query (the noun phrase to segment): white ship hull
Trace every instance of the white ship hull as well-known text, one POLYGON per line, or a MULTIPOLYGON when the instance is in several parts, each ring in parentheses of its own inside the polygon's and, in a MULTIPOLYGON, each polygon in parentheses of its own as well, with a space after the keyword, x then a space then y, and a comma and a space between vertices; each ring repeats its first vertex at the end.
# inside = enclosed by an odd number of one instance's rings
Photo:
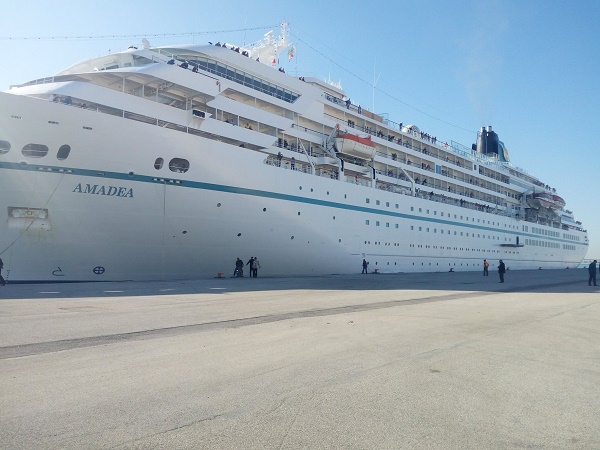
POLYGON ((358 272, 363 256, 380 272, 469 270, 478 270, 482 259, 502 258, 511 269, 577 267, 584 252, 567 257, 555 249, 521 250, 517 259, 497 246, 521 233, 505 231, 505 226, 519 227, 522 221, 494 216, 497 226, 477 226, 461 221, 436 221, 424 214, 420 216, 410 209, 436 209, 437 213, 469 215, 477 223, 491 219, 489 214, 397 194, 290 171, 264 164, 263 155, 166 129, 32 99, 0 94, 3 133, 17 149, 29 142, 32 128, 37 142, 47 142, 55 150, 66 138, 47 123, 50 116, 70 129, 67 140, 82 151, 69 157, 69 165, 22 163, 18 158, 0 163, 0 221, 2 229, 0 242, 9 281, 76 281, 186 279, 232 273, 236 257, 258 256, 262 266, 261 275, 311 275, 358 272), (156 155, 187 157, 195 169, 185 174, 156 174, 150 163, 156 155), (7 217, 9 207, 47 209, 48 217, 44 224, 7 217), (495 235, 496 240, 441 234, 441 230, 452 232, 495 235), (122 188, 132 196, 101 195, 101 186, 122 188), (399 203, 399 209, 365 205, 365 196, 380 200, 381 205, 399 203), (22 119, 9 123, 6 115, 20 115, 22 119), (423 231, 410 234, 410 227, 423 227, 423 231), (380 226, 365 226, 365 221, 380 222, 380 226), (481 251, 466 250, 477 246, 481 251), (91 132, 82 128, 91 125, 91 132))
MULTIPOLYGON (((418 175, 435 180, 424 164, 412 167, 407 160, 419 161, 415 150, 382 140, 374 163, 377 170, 346 162, 347 175, 338 171, 337 159, 327 155, 310 158, 304 153, 277 147, 277 143, 300 136, 303 148, 322 144, 306 131, 291 127, 294 121, 220 97, 223 82, 166 63, 149 66, 150 80, 168 76, 182 84, 200 83, 198 89, 208 93, 205 105, 218 105, 229 110, 240 108, 240 117, 256 117, 257 126, 271 126, 264 133, 231 126, 217 107, 205 116, 145 99, 148 92, 132 90, 136 96, 89 84, 27 86, 15 93, 0 93, 0 255, 4 262, 3 276, 10 282, 47 281, 97 281, 187 279, 232 275, 236 258, 257 257, 261 265, 259 276, 358 273, 365 257, 372 272, 389 273, 416 271, 458 271, 481 270, 482 261, 503 259, 509 269, 576 268, 588 248, 586 231, 535 224, 493 211, 488 207, 469 209, 455 197, 439 195, 445 185, 436 186, 436 201, 426 196, 418 197, 409 179, 418 175), (48 101, 48 92, 79 89, 80 98, 97 103, 96 111, 48 101), (172 130, 159 121, 130 120, 127 110, 177 123, 187 116, 190 122, 172 130), (48 154, 38 158, 23 150, 29 143, 48 146, 48 154), (174 157, 188 161, 190 169, 184 172, 169 170, 168 164, 174 157), (64 144, 72 148, 68 158, 58 157, 64 144), (380 190, 379 178, 396 189, 380 190), (157 157, 165 160, 165 166, 154 167, 157 157), (238 145, 246 141, 251 149, 238 145)), ((285 106, 319 119, 324 107, 337 108, 329 113, 346 114, 349 108, 323 105, 318 89, 296 80, 293 89, 307 89, 296 103, 285 106)), ((212 48, 205 51, 233 59, 266 77, 271 69, 254 68, 260 64, 230 51, 212 48)), ((454 177, 450 179, 455 189, 467 189, 471 185, 454 177)), ((236 85, 246 95, 262 95, 264 103, 271 98, 236 85)), ((464 157, 455 174, 467 171, 464 157)), ((482 196, 492 197, 496 192, 487 190, 482 196)), ((464 175, 464 180, 477 175, 476 171, 464 175)), ((448 165, 448 157, 438 159, 448 165)), ((336 124, 327 122, 330 131, 336 124)))

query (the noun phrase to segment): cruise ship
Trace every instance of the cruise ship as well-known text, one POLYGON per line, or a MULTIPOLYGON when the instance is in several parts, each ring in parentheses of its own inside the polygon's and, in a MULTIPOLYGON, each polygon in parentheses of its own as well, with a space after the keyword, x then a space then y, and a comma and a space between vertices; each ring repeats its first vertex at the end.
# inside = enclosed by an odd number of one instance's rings
POLYGON ((232 275, 236 258, 260 260, 259 276, 282 276, 359 273, 365 258, 370 273, 477 271, 487 258, 493 268, 501 258, 510 270, 548 268, 577 268, 589 246, 587 233, 550 184, 510 163, 507 149, 491 126, 483 127, 468 145, 439 139, 416 124, 395 122, 350 101, 354 97, 338 86, 314 77, 287 74, 277 63, 279 55, 290 54, 289 28, 283 23, 280 34, 268 33, 257 43, 245 46, 226 44, 152 46, 147 40, 124 51, 76 63, 55 75, 18 85, 0 94, 0 253, 7 282, 53 282, 189 279, 232 275))

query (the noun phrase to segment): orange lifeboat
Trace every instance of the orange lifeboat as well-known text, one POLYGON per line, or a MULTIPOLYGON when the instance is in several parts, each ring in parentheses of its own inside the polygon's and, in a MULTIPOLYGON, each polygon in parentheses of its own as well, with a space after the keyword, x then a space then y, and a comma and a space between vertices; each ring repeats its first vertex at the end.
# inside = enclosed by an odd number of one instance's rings
POLYGON ((546 208, 551 208, 556 207, 551 195, 546 193, 535 193, 527 196, 527 202, 531 207, 535 209, 546 208))
POLYGON ((556 195, 552 195, 553 201, 555 205, 556 208, 561 209, 565 207, 566 206, 566 202, 560 196, 556 195))
POLYGON ((372 141, 371 136, 363 137, 348 133, 340 133, 335 139, 335 148, 337 152, 358 158, 368 160, 373 160, 375 153, 375 146, 372 141))

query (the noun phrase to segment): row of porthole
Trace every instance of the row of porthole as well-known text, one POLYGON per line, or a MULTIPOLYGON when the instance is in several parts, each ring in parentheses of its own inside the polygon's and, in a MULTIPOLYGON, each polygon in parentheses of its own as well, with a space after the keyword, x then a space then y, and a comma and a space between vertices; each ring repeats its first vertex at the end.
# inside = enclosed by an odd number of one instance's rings
MULTIPOLYGON (((30 143, 26 145, 22 148, 22 154, 27 157, 36 158, 46 157, 49 152, 49 148, 47 145, 30 143)), ((189 161, 181 158, 173 158, 169 163, 169 169, 174 172, 181 173, 186 173, 189 169, 189 161)), ((60 146, 57 152, 57 159, 61 161, 67 159, 72 148, 67 144, 60 146)), ((10 142, 2 140, 0 140, 0 154, 5 154, 9 152, 11 148, 10 142)), ((155 169, 160 170, 163 166, 164 162, 164 158, 157 158, 154 165, 155 169)))
MULTIPOLYGON (((220 203, 221 202, 217 203, 217 207, 221 207, 223 205, 220 203)), ((297 213, 298 217, 299 215, 300 217, 301 213, 299 210, 297 213)), ((336 220, 336 216, 332 216, 332 220, 336 220)), ((267 209, 265 208, 263 208, 263 212, 266 212, 267 209)))
MULTIPOLYGON (((464 250, 471 251, 469 250, 476 251, 482 251, 484 250, 476 249, 466 249, 464 250)), ((498 251, 493 250, 487 250, 487 252, 490 252, 494 253, 498 251)), ((374 242, 374 245, 381 245, 381 242, 374 242)), ((217 203, 217 207, 221 207, 222 206, 221 202, 217 203)), ((400 246, 400 244, 398 243, 393 243, 394 246, 400 246)), ((365 244, 369 244, 372 242, 368 241, 364 241, 365 244)), ((238 233, 237 236, 240 237, 242 236, 242 233, 238 233)), ((290 238, 292 241, 295 237, 296 236, 291 236, 290 238)), ((389 243, 388 243, 384 243, 384 245, 393 245, 389 243)), ((266 208, 263 208, 263 212, 266 212, 266 208)), ((338 242, 341 243, 341 239, 338 239, 338 242)), ((411 247, 414 247, 414 244, 410 244, 411 247)), ((302 213, 298 212, 298 216, 302 213)), ((335 216, 333 216, 334 221, 335 220, 335 216)), ((459 249, 463 251, 463 248, 459 249)), ((451 248, 447 248, 450 249, 451 251, 451 248)), ((454 249, 457 250, 457 248, 454 249)))
MULTIPOLYGON (((24 156, 34 158, 41 158, 46 156, 49 152, 49 147, 42 144, 37 144, 31 143, 24 146, 21 151, 24 156)), ((60 146, 57 152, 57 160, 65 160, 69 155, 71 150, 70 146, 65 144, 60 146)), ((0 140, 0 154, 4 154, 8 153, 11 149, 11 145, 9 141, 0 140)))
MULTIPOLYGON (((448 266, 452 267, 456 267, 457 265, 457 263, 448 263, 448 266)), ((472 264, 472 267, 478 267, 481 265, 479 264, 476 263, 472 264)), ((429 266, 432 266, 432 262, 428 263, 429 266)), ((439 266, 439 263, 435 263, 436 266, 439 266)), ((375 265, 378 265, 378 262, 375 262, 375 265)), ((387 262, 387 265, 390 265, 390 262, 387 262)), ((394 262, 394 265, 397 265, 397 262, 394 262)), ((460 263, 460 266, 463 266, 463 263, 460 263)), ((466 263, 467 268, 469 264, 470 263, 466 263)), ((415 266, 415 264, 413 261, 412 265, 415 266)), ((424 266, 424 263, 421 263, 422 266, 424 266)))
MULTIPOLYGON (((501 251, 497 250, 493 250, 475 249, 464 248, 439 246, 439 249, 442 250, 446 249, 447 250, 459 250, 464 251, 462 250, 471 251, 476 251, 480 252, 481 251, 494 253, 494 252, 498 253, 501 251)), ((423 248, 430 249, 428 248, 438 249, 437 245, 433 246, 429 245, 409 244, 409 247, 414 248, 423 248)))
MULTIPOLYGON (((492 220, 491 225, 496 226, 500 226, 499 222, 497 223, 493 221, 492 220)), ((480 222, 481 219, 477 219, 477 223, 481 223, 485 224, 486 220, 484 219, 483 218, 483 222, 480 222)), ((518 229, 518 226, 516 226, 508 225, 508 227, 514 229, 518 229)), ((430 210, 426 208, 426 213, 430 215, 430 210)), ((446 212, 447 216, 447 217, 451 217, 451 213, 446 212)), ((465 216, 464 220, 469 221, 469 217, 465 216)), ((418 212, 422 213, 422 208, 418 208, 418 212)), ((458 219, 458 218, 457 214, 454 214, 454 219, 458 219)), ((444 212, 442 211, 440 215, 444 218, 444 212)), ((437 215, 437 210, 434 210, 434 215, 437 215)), ((411 211, 415 210, 413 206, 411 206, 411 211)), ((463 220, 463 216, 461 215, 459 220, 463 220)), ((475 223, 475 218, 471 218, 473 223, 474 221, 475 223)), ((489 226, 490 222, 488 219, 487 223, 489 226)), ((507 226, 505 223, 505 229, 507 226)))
MULTIPOLYGON (((237 237, 241 237, 242 235, 241 231, 240 233, 237 233, 237 237)), ((295 238, 295 236, 293 235, 289 237, 291 238, 289 239, 294 240, 295 238)), ((343 241, 340 239, 338 239, 338 243, 340 243, 343 241)))
MULTIPOLYGON (((303 190, 303 187, 301 186, 299 186, 299 190, 303 190)), ((314 192, 314 189, 312 188, 310 188, 310 192, 314 192)), ((326 195, 330 195, 330 192, 328 191, 326 191, 326 195)), ((347 198, 347 194, 344 194, 344 198, 346 199, 347 198)))
MULTIPOLYGON (((188 171, 190 167, 190 164, 188 160, 181 158, 172 158, 169 162, 168 168, 173 172, 180 173, 184 173, 188 171)), ((160 157, 155 160, 154 167, 157 171, 158 170, 162 169, 164 164, 164 159, 160 157)))

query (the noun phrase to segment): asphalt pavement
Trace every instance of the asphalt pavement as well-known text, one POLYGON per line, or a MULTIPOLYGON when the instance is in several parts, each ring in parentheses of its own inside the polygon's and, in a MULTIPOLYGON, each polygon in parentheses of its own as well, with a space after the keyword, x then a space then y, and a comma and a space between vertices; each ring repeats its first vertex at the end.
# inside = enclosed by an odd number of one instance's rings
POLYGON ((0 446, 4 449, 86 448, 149 449, 523 449, 600 449, 600 289, 587 286, 587 270, 565 270, 509 271, 503 285, 494 271, 486 278, 478 272, 377 275, 338 275, 299 278, 211 279, 191 281, 8 285, 0 288, 0 446))

